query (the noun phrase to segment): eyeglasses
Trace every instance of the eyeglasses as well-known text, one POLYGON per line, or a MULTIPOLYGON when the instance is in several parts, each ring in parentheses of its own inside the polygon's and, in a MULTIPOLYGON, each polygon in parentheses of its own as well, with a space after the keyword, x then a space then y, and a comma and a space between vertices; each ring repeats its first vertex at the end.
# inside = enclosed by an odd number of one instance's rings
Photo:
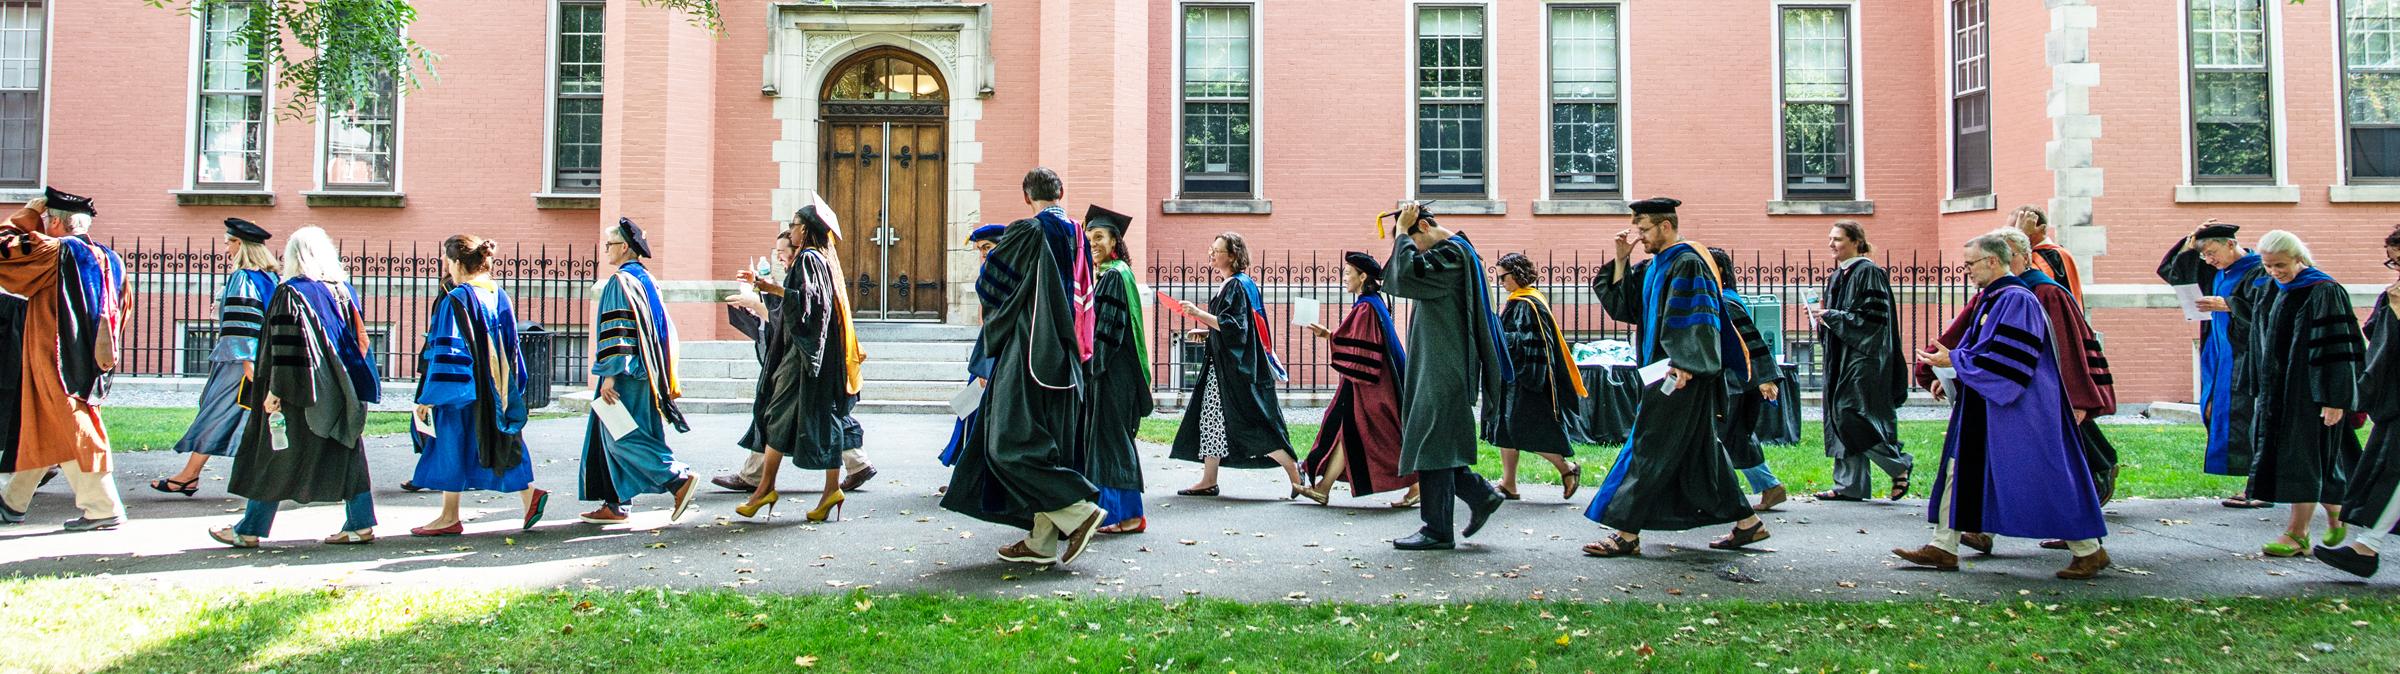
POLYGON ((2400 270, 2400 258, 2388 258, 2384 263, 2384 265, 2387 269, 2400 270))
POLYGON ((1989 260, 1996 259, 1991 256, 1983 256, 1985 257, 1972 258, 1965 261, 1962 266, 1966 270, 1973 270, 1977 264, 1989 260))

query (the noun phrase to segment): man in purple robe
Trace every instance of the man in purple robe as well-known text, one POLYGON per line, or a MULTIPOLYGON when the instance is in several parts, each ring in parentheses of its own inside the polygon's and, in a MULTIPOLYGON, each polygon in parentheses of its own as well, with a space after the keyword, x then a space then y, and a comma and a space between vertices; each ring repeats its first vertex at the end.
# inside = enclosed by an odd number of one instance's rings
POLYGON ((1916 549, 1895 549, 1892 553, 1911 563, 1946 571, 1958 569, 1960 543, 1989 554, 1993 535, 2065 540, 2075 558, 2055 575, 2064 579, 2090 579, 2111 564, 2099 541, 2107 531, 2065 393, 2044 305, 2011 270, 2014 253, 2003 236, 1989 233, 1968 243, 1963 252, 1969 274, 1983 289, 1976 298, 1966 332, 1953 351, 1937 346, 1920 360, 1933 368, 1955 369, 1957 399, 1929 507, 1929 520, 1937 526, 1932 543, 1916 549))

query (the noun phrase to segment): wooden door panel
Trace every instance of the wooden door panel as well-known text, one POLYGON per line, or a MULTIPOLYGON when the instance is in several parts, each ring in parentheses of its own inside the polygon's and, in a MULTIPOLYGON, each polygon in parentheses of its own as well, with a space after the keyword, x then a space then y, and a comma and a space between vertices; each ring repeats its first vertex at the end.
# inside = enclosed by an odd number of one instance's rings
POLYGON ((911 124, 909 154, 914 157, 907 170, 909 180, 904 183, 895 177, 895 189, 907 184, 912 213, 907 226, 903 228, 916 243, 910 247, 906 268, 916 283, 909 308, 923 315, 939 317, 947 306, 945 263, 950 242, 947 224, 947 153, 946 130, 942 124, 911 124))
POLYGON ((837 246, 848 278, 844 279, 859 319, 943 319, 948 305, 945 268, 947 249, 947 149, 945 125, 935 120, 900 118, 889 121, 888 138, 885 120, 843 119, 825 122, 821 136, 824 146, 820 192, 840 219, 846 236, 837 246), (878 227, 888 225, 894 242, 887 249, 879 244, 878 227))

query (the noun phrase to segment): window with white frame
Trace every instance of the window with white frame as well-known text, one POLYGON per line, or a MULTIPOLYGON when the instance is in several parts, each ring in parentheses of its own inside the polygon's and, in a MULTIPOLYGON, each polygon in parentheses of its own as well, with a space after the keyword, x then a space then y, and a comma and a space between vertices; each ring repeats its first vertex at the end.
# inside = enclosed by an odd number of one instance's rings
POLYGON ((2198 183, 2274 183, 2274 138, 2271 85, 2269 10, 2264 0, 2189 0, 2188 28, 2193 182, 2198 183))
POLYGON ((385 75, 377 78, 368 96, 349 109, 327 114, 324 135, 324 167, 323 184, 327 190, 389 191, 395 189, 398 153, 397 144, 398 75, 385 75))
POLYGON ((1256 190, 1252 178, 1253 155, 1252 8, 1246 5, 1191 5, 1184 8, 1182 27, 1182 196, 1250 198, 1256 190))
POLYGON ((44 135, 44 110, 46 11, 41 1, 0 1, 0 188, 34 188, 42 185, 42 146, 44 135))
POLYGON ((1481 198, 1486 196, 1487 71, 1485 63, 1485 13, 1481 6, 1424 6, 1417 9, 1416 48, 1417 193, 1426 196, 1481 198))
POLYGON ((1951 108, 1952 112, 1952 197, 1987 195, 1992 193, 1990 70, 1987 0, 1953 0, 1951 4, 1952 32, 1951 108))
POLYGON ((1583 6, 1553 6, 1549 12, 1551 185, 1554 197, 1564 199, 1605 199, 1622 197, 1620 124, 1621 64, 1619 10, 1614 4, 1583 6))
POLYGON ((1780 27, 1783 186, 1786 200, 1849 200, 1855 198, 1853 143, 1854 93, 1851 63, 1851 9, 1846 6, 1788 6, 1781 8, 1780 27))
POLYGON ((2400 182, 2400 0, 2344 0, 2342 13, 2344 113, 2349 178, 2354 182, 2400 182))
POLYGON ((205 5, 198 13, 201 31, 196 152, 193 181, 196 187, 224 189, 264 189, 266 167, 267 77, 262 48, 252 43, 247 33, 255 5, 248 2, 222 2, 205 5))
POLYGON ((600 187, 603 48, 605 4, 597 1, 561 0, 557 7, 554 101, 551 153, 552 161, 551 191, 559 193, 597 193, 600 187))

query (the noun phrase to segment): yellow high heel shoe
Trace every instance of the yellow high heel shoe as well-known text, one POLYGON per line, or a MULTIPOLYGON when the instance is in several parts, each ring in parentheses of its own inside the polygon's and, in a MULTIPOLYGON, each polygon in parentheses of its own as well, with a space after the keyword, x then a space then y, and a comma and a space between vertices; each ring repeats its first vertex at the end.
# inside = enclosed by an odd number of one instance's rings
POLYGON ((773 514, 774 506, 780 501, 780 492, 768 492, 763 500, 754 499, 742 505, 735 508, 736 513, 746 518, 754 518, 762 507, 768 511, 770 518, 773 514))
POLYGON ((818 506, 807 514, 807 520, 811 522, 826 522, 829 518, 833 521, 839 521, 841 508, 846 498, 846 493, 838 490, 829 494, 821 500, 818 506))

